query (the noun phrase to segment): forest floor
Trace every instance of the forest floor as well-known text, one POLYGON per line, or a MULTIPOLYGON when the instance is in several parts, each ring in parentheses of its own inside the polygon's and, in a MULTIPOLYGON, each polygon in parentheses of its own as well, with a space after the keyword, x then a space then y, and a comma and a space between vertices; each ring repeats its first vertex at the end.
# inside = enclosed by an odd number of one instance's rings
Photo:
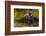
POLYGON ((15 22, 14 27, 31 27, 32 25, 33 24, 23 23, 15 22))

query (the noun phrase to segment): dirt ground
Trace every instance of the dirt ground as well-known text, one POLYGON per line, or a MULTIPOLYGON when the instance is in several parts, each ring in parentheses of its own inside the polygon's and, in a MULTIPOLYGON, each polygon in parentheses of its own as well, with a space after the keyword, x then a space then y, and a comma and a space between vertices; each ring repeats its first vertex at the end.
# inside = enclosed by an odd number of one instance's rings
POLYGON ((24 23, 20 23, 16 22, 14 26, 15 27, 31 27, 32 25, 33 24, 24 23))

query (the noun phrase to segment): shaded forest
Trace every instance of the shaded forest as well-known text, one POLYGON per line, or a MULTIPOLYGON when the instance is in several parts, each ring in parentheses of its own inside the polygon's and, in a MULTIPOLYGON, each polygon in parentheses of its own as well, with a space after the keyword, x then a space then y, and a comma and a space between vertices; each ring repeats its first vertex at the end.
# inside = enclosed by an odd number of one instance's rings
POLYGON ((30 22, 33 22, 29 24, 28 25, 28 20, 29 18, 26 19, 25 17, 27 16, 23 16, 26 14, 26 10, 32 10, 30 9, 14 9, 14 22, 16 27, 20 27, 31 26, 38 26, 39 22, 39 13, 38 9, 33 9, 33 18, 30 18, 30 22))

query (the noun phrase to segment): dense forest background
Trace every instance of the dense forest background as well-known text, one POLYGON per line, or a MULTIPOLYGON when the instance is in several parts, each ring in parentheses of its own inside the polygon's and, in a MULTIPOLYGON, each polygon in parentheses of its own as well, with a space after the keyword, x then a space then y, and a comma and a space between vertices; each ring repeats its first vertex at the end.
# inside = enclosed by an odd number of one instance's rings
MULTIPOLYGON (((25 11, 28 9, 18 9, 14 8, 14 23, 18 22, 19 20, 19 22, 23 21, 21 22, 25 21, 24 18, 19 17, 22 16, 23 16, 27 13, 25 11)), ((34 23, 32 23, 36 25, 34 26, 38 26, 39 20, 39 13, 38 9, 33 9, 33 11, 34 23)), ((18 23, 17 27, 19 25, 20 26, 18 23)), ((29 10, 30 10, 30 9, 29 8, 29 10)), ((22 26, 22 25, 21 24, 21 26, 22 26)), ((24 26, 25 26, 25 25, 24 24, 24 26)))

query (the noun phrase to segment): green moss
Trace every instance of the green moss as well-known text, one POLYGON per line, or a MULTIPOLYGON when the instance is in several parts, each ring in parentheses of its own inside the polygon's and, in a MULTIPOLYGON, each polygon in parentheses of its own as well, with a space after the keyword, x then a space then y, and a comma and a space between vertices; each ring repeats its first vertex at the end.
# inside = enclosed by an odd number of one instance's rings
POLYGON ((39 13, 38 9, 34 9, 34 14, 33 15, 37 17, 39 14, 39 13))

